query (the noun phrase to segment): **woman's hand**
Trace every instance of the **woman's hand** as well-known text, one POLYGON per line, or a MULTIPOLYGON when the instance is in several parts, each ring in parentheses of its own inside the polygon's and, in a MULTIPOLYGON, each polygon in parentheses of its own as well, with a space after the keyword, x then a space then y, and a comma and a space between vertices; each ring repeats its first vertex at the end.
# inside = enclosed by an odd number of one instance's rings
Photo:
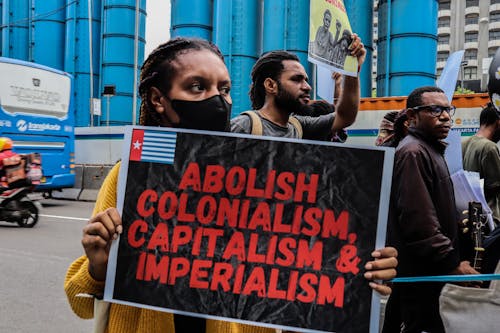
MULTIPOLYGON (((396 276, 396 268, 398 263, 397 258, 397 250, 392 247, 386 247, 379 250, 374 251, 371 255, 376 259, 373 261, 369 261, 365 266, 366 271, 364 277, 369 280, 390 280, 396 276)), ((371 281, 369 284, 371 288, 383 295, 389 295, 392 291, 389 286, 371 281)))
POLYGON ((111 242, 119 237, 117 236, 122 233, 121 217, 116 208, 109 208, 103 212, 99 213, 90 219, 87 225, 84 227, 83 232, 82 244, 89 261, 89 266, 88 270, 90 275, 96 280, 101 281, 105 280, 109 253, 111 242))

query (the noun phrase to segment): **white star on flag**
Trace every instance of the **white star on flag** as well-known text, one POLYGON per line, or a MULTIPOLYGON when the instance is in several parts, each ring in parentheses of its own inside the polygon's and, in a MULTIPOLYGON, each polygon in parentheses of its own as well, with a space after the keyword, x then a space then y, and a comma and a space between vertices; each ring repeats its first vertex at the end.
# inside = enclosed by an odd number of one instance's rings
POLYGON ((138 140, 137 140, 132 144, 134 145, 133 149, 140 149, 141 145, 141 142, 138 140))

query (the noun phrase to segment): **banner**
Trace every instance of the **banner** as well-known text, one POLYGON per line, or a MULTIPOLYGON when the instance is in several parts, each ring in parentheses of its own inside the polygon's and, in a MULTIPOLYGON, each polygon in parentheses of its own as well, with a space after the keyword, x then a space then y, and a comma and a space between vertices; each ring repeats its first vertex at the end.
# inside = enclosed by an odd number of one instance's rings
POLYGON ((460 70, 460 68, 464 54, 465 50, 460 50, 453 53, 449 56, 447 60, 444 68, 440 76, 436 82, 436 86, 442 89, 447 97, 449 102, 451 103, 453 99, 453 95, 455 91, 456 87, 457 80, 460 70))
POLYGON ((126 149, 120 170, 118 208, 122 212, 123 234, 112 244, 104 300, 163 311, 304 332, 365 332, 378 330, 379 299, 363 276, 365 265, 374 249, 384 246, 394 150, 385 148, 357 148, 338 144, 303 140, 268 138, 237 134, 141 127, 127 127, 125 134, 126 149))
POLYGON ((315 64, 325 66, 334 71, 343 74, 356 77, 357 73, 358 62, 356 58, 350 55, 348 48, 352 41, 351 36, 353 32, 351 28, 344 4, 342 0, 310 0, 310 32, 309 41, 308 60, 315 64))

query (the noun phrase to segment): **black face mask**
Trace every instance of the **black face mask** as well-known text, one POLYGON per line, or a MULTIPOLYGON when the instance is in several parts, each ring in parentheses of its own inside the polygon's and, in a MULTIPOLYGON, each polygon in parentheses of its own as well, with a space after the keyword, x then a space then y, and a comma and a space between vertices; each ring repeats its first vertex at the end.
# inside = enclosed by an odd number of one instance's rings
POLYGON ((230 117, 231 109, 232 105, 225 100, 221 95, 216 95, 205 100, 197 101, 173 100, 171 102, 172 107, 178 115, 180 119, 179 128, 218 131, 229 131, 230 117))

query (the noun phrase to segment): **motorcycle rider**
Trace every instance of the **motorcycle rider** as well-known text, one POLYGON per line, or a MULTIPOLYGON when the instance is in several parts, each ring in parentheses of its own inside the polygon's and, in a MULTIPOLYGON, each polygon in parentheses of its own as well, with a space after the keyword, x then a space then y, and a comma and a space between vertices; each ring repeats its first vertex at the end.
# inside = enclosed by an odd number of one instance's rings
POLYGON ((0 188, 3 187, 8 187, 8 185, 5 176, 4 163, 4 159, 8 158, 12 158, 19 155, 12 151, 13 143, 11 139, 7 137, 0 137, 0 188))
POLYGON ((25 173, 24 166, 21 161, 22 156, 12 151, 13 143, 11 139, 6 137, 0 137, 0 220, 15 223, 22 227, 29 228, 33 227, 38 221, 38 216, 41 205, 28 198, 26 194, 32 190, 28 187, 24 187, 23 183, 18 180, 22 179, 25 173), (7 180, 7 175, 9 175, 9 183, 7 180))

